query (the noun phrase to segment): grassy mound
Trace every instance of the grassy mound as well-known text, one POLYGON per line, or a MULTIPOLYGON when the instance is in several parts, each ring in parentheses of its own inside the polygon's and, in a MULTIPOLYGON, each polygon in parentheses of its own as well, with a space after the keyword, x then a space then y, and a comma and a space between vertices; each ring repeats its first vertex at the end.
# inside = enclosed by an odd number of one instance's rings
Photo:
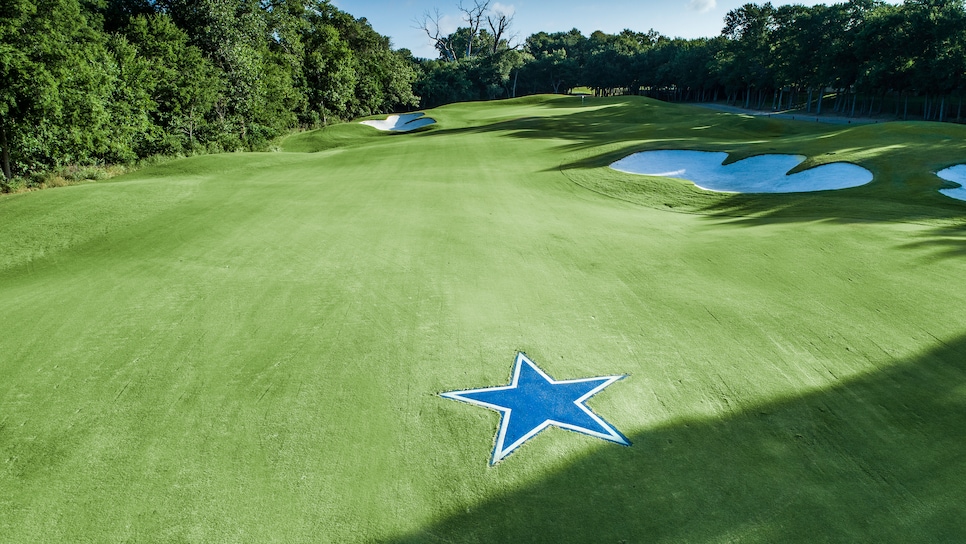
POLYGON ((176 161, 103 182, 0 198, 0 378, 0 541, 606 542, 839 541, 914 542, 962 541, 966 467, 962 453, 966 411, 966 293, 955 285, 966 269, 966 204, 938 194, 944 182, 931 173, 966 158, 963 127, 918 123, 842 127, 745 117, 632 98, 533 97, 514 101, 452 105, 426 112, 439 124, 412 134, 388 134, 350 123, 288 138, 281 153, 205 156, 176 161), (506 384, 518 350, 558 380, 628 374, 587 403, 631 440, 628 448, 559 429, 547 429, 494 468, 488 465, 499 415, 439 397, 439 392, 506 384), (877 176, 867 187, 802 195, 721 195, 674 180, 625 175, 606 167, 618 157, 648 148, 728 151, 733 159, 768 152, 805 154, 809 165, 838 159, 856 162, 877 176))
POLYGON ((296 134, 286 137, 281 143, 280 147, 282 151, 303 153, 320 151, 370 142, 379 137, 388 136, 383 133, 376 133, 369 127, 355 123, 344 123, 321 129, 296 134))

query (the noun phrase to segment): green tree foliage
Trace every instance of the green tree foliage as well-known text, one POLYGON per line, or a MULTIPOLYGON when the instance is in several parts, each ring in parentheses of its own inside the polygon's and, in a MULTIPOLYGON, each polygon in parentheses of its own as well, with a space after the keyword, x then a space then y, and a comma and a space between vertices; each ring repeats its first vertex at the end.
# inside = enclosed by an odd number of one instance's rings
POLYGON ((900 4, 863 0, 808 6, 747 3, 727 13, 720 36, 687 40, 663 36, 654 31, 535 33, 519 43, 512 43, 512 16, 481 0, 459 3, 465 25, 448 35, 440 33, 440 13, 424 15, 423 28, 440 53, 437 59, 415 60, 408 50, 397 51, 362 18, 356 18, 321 0, 0 0, 0 170, 5 178, 63 165, 132 161, 155 154, 185 154, 209 150, 259 149, 276 136, 297 127, 313 127, 354 117, 469 100, 483 100, 590 87, 599 95, 637 93, 668 100, 726 100, 749 107, 781 109, 799 107, 822 114, 823 108, 849 115, 878 113, 889 100, 896 115, 962 121, 962 104, 966 89, 966 7, 963 0, 906 0, 900 4))
MULTIPOLYGON (((925 119, 963 121, 962 104, 966 89, 966 11, 963 0, 907 0, 897 6, 876 0, 851 0, 836 4, 799 5, 745 4, 727 13, 721 35, 713 38, 670 39, 653 31, 643 34, 627 30, 612 35, 597 31, 586 37, 578 31, 550 34, 538 32, 525 39, 522 49, 527 55, 518 72, 521 92, 565 92, 577 86, 592 87, 597 94, 640 93, 671 100, 717 100, 719 96, 746 107, 777 109, 799 107, 822 114, 825 97, 835 97, 829 108, 846 115, 878 113, 888 99, 904 117, 911 96, 925 119)), ((457 71, 472 80, 447 84, 454 89, 478 87, 472 70, 443 69, 440 61, 453 59, 441 56, 440 60, 424 62, 426 71, 443 81, 454 78, 457 71)), ((449 99, 483 98, 470 93, 450 92, 449 99)), ((456 33, 447 39, 458 42, 465 33, 456 33)), ((448 94, 437 89, 431 96, 440 97, 448 94)))
POLYGON ((393 51, 389 39, 376 33, 365 19, 356 19, 323 0, 115 0, 84 2, 77 0, 0 0, 0 168, 4 179, 62 165, 133 161, 150 155, 189 153, 203 150, 258 149, 283 132, 299 126, 311 127, 335 120, 411 108, 419 103, 412 89, 419 68, 408 52, 393 51))
POLYGON ((106 36, 90 26, 77 0, 4 0, 0 8, 0 106, 0 154, 4 175, 8 178, 17 172, 69 163, 89 163, 112 154, 111 100, 115 66, 106 46, 106 36))
POLYGON ((524 48, 532 60, 522 69, 525 81, 531 92, 548 92, 561 93, 580 83, 583 55, 586 48, 586 39, 576 28, 570 31, 550 34, 540 32, 532 35, 526 39, 524 48))
MULTIPOLYGON (((910 79, 916 86, 916 90, 930 96, 944 96, 954 91, 962 91, 966 49, 966 15, 962 0, 911 0, 903 4, 901 12, 905 14, 905 32, 908 37, 909 56, 913 59, 910 79)), ((937 115, 941 118, 944 113, 940 111, 937 115)))
POLYGON ((439 59, 424 61, 415 84, 415 93, 422 97, 421 106, 428 107, 456 101, 496 99, 516 96, 521 71, 526 63, 532 59, 531 55, 512 44, 507 37, 512 23, 512 14, 489 11, 489 2, 476 2, 471 6, 459 5, 470 27, 462 27, 447 36, 440 36, 438 20, 434 23, 427 18, 422 24, 429 37, 433 39, 439 53, 439 59))
POLYGON ((206 118, 216 101, 222 94, 221 82, 215 68, 197 47, 189 45, 187 34, 176 25, 170 15, 163 13, 132 18, 125 30, 124 38, 136 51, 129 62, 146 64, 139 73, 143 74, 139 88, 147 96, 138 110, 147 113, 151 125, 143 134, 135 149, 138 156, 179 153, 192 150, 208 128, 206 118))

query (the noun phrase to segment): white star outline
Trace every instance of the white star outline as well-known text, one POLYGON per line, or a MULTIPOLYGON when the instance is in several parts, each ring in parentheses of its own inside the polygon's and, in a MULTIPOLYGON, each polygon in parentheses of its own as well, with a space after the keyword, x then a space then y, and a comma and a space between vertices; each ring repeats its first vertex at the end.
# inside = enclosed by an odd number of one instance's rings
POLYGON ((554 380, 526 356, 523 352, 519 352, 516 357, 512 379, 509 385, 439 393, 442 397, 484 407, 501 413, 501 423, 490 464, 492 466, 499 462, 528 440, 552 425, 575 432, 592 436, 627 446, 631 445, 628 439, 586 406, 583 402, 615 382, 624 379, 627 375, 607 376, 565 380, 554 380), (466 397, 462 395, 486 391, 494 391, 509 390, 517 388, 523 362, 525 363, 545 380, 552 384, 576 383, 606 380, 574 401, 575 405, 607 431, 606 433, 580 426, 548 419, 508 446, 504 445, 505 437, 512 415, 512 409, 466 397))

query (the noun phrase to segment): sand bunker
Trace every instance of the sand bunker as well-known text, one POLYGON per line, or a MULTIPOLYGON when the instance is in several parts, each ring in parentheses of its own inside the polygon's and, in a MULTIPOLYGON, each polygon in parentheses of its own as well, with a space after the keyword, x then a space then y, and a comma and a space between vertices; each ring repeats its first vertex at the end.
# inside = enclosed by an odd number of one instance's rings
POLYGON ((434 119, 424 116, 424 113, 409 113, 411 114, 391 115, 384 120, 373 120, 361 121, 361 124, 369 125, 377 129, 385 131, 404 132, 412 130, 435 123, 434 119))
POLYGON ((685 179, 706 190, 722 192, 753 193, 780 193, 803 192, 849 188, 867 184, 874 178, 871 172, 856 165, 842 162, 823 165, 790 175, 786 173, 805 160, 806 156, 781 154, 761 155, 744 159, 728 165, 721 165, 728 155, 723 152, 670 150, 666 151, 648 151, 633 154, 612 164, 610 168, 629 173, 685 179))
POLYGON ((962 164, 953 166, 937 172, 937 176, 945 180, 955 182, 962 186, 954 189, 940 189, 941 193, 952 198, 966 201, 966 164, 962 164))

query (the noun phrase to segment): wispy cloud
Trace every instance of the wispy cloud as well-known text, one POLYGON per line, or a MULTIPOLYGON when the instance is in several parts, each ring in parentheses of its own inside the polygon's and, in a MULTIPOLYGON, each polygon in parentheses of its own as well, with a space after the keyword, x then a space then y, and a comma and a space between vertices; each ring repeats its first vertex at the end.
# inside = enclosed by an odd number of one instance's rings
POLYGON ((459 17, 447 14, 442 16, 439 21, 439 29, 444 36, 452 33, 456 31, 462 21, 459 17))
POLYGON ((496 2, 491 5, 490 10, 495 13, 500 14, 508 16, 512 16, 515 12, 515 6, 503 4, 499 2, 496 2))
POLYGON ((700 13, 704 13, 716 7, 716 0, 689 0, 688 4, 688 8, 696 11, 700 13))

